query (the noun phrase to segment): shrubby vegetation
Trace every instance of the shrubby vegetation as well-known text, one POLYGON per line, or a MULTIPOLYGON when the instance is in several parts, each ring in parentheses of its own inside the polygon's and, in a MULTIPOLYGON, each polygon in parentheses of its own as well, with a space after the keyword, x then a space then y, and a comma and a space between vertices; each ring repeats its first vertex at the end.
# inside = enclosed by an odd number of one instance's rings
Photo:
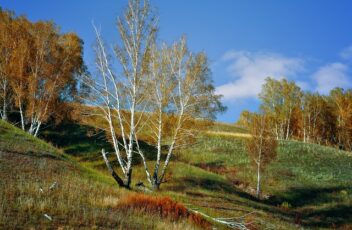
POLYGON ((174 220, 178 220, 184 218, 188 218, 193 224, 197 225, 203 229, 211 229, 211 224, 201 216, 190 211, 183 205, 174 201, 168 197, 161 197, 139 194, 134 194, 123 198, 118 204, 118 208, 127 211, 132 211, 130 210, 146 212, 152 214, 160 215, 160 217, 167 218, 174 220))

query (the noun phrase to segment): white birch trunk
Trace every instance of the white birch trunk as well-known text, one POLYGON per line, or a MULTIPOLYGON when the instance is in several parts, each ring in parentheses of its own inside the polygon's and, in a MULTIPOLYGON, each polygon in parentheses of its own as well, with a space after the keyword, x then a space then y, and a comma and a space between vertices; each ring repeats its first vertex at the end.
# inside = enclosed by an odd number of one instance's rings
POLYGON ((19 104, 20 113, 21 121, 21 127, 24 132, 25 130, 25 124, 23 111, 22 107, 22 103, 20 101, 19 104))
POLYGON ((257 167, 257 182, 256 195, 258 199, 260 199, 261 189, 261 181, 260 166, 260 162, 258 162, 257 167))

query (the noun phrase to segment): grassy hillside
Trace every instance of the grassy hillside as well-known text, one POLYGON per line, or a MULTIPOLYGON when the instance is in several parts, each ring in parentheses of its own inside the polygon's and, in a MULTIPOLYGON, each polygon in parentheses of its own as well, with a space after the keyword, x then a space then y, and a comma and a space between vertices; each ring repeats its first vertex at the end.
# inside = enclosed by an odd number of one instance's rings
MULTIPOLYGON (((167 183, 163 184, 157 196, 167 196, 186 205, 190 209, 198 210, 213 217, 241 217, 238 221, 245 223, 252 229, 297 229, 301 226, 308 229, 328 229, 335 228, 348 229, 352 227, 352 183, 350 179, 352 172, 352 158, 351 153, 317 145, 300 143, 293 141, 281 142, 278 151, 278 159, 267 169, 263 185, 265 200, 258 200, 253 197, 255 182, 255 174, 247 157, 244 141, 248 136, 239 135, 239 129, 232 125, 220 124, 202 135, 196 144, 179 152, 173 159, 167 177, 167 183)), ((110 177, 101 158, 100 151, 102 147, 111 148, 105 141, 104 134, 88 126, 68 124, 44 132, 41 136, 62 150, 58 150, 43 142, 26 135, 9 125, 0 123, 4 131, 1 136, 0 176, 7 181, 2 184, 15 184, 5 189, 7 195, 0 195, 2 200, 13 200, 12 205, 3 205, 1 211, 14 227, 17 218, 23 226, 33 226, 39 224, 46 226, 77 226, 110 228, 114 226, 136 229, 177 229, 196 228, 188 221, 173 221, 152 213, 139 210, 138 218, 134 219, 131 212, 129 216, 118 204, 121 199, 135 192, 118 189, 110 177), (20 137, 24 146, 14 154, 10 143, 4 140, 14 140, 20 137), (58 181, 59 186, 51 193, 47 190, 54 181, 58 181), (53 217, 53 222, 44 217, 45 213, 53 217), (41 187, 45 190, 44 195, 37 190, 41 187), (30 218, 27 213, 33 213, 30 218)), ((137 161, 134 173, 134 183, 142 181, 147 185, 143 169, 137 161)), ((3 216, 0 223, 6 223, 3 216)), ((217 229, 224 228, 218 224, 217 229)))
MULTIPOLYGON (((262 203, 276 209, 274 212, 284 211, 285 215, 293 217, 295 222, 310 227, 315 227, 328 228, 342 226, 347 226, 352 227, 352 183, 351 179, 352 171, 352 154, 349 152, 339 151, 333 148, 325 147, 313 144, 305 144, 300 142, 290 141, 285 141, 280 143, 278 150, 278 159, 270 166, 266 172, 263 186, 264 192, 269 198, 262 203)), ((237 187, 249 193, 253 192, 255 185, 255 174, 247 157, 243 139, 231 137, 217 136, 204 136, 198 147, 190 149, 182 153, 180 159, 188 163, 223 175, 237 187)))
POLYGON ((23 131, 4 121, 0 120, 0 151, 5 152, 9 152, 21 154, 50 157, 54 158, 58 158, 59 156, 63 156, 61 152, 56 149, 49 144, 30 135, 23 133, 23 131))
POLYGON ((47 228, 52 229, 69 227, 76 229, 80 228, 90 229, 94 228, 105 229, 187 229, 193 229, 197 227, 185 219, 177 221, 173 221, 166 218, 162 218, 156 214, 130 210, 118 207, 121 199, 131 196, 136 192, 117 189, 111 177, 92 168, 86 167, 74 161, 72 157, 66 154, 41 140, 32 137, 24 133, 10 124, 0 121, 0 229, 14 229, 47 228))

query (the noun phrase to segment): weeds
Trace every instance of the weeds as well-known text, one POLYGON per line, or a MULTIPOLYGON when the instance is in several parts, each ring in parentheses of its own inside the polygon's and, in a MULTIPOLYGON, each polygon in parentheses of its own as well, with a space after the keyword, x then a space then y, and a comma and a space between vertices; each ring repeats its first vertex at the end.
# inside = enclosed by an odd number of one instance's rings
POLYGON ((194 224, 204 229, 210 229, 211 224, 202 217, 200 215, 190 212, 181 204, 172 200, 171 198, 167 197, 162 197, 150 196, 142 194, 134 194, 126 197, 121 200, 118 205, 117 208, 124 210, 131 210, 140 211, 151 214, 156 214, 162 218, 166 218, 170 219, 174 221, 187 218, 194 224))

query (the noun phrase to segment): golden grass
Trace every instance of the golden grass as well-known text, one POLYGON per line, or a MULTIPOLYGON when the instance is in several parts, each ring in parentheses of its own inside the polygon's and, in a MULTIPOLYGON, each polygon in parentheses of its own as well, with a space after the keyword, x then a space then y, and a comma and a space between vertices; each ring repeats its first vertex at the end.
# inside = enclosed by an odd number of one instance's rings
POLYGON ((67 162, 59 160, 0 152, 0 177, 2 178, 0 188, 0 229, 25 228, 31 228, 39 225, 51 228, 63 227, 67 226, 74 227, 85 227, 100 226, 104 227, 111 226, 121 226, 121 225, 118 211, 116 214, 117 218, 109 217, 108 207, 121 196, 121 192, 113 187, 82 177, 80 170, 67 162), (44 216, 45 214, 53 218, 50 220, 44 216), (56 182, 55 186, 52 185, 56 182))
POLYGON ((250 134, 246 133, 231 132, 219 131, 206 131, 206 134, 218 136, 235 137, 246 138, 250 138, 251 136, 250 134))
POLYGON ((66 160, 14 153, 0 152, 0 229, 90 229, 193 229, 198 228, 192 224, 199 220, 193 218, 190 223, 187 217, 182 219, 171 219, 166 216, 161 216, 142 211, 138 212, 116 207, 121 203, 122 198, 135 193, 124 189, 119 189, 117 185, 104 182, 98 178, 104 176, 99 174, 90 175, 94 171, 84 172, 85 168, 66 160))

